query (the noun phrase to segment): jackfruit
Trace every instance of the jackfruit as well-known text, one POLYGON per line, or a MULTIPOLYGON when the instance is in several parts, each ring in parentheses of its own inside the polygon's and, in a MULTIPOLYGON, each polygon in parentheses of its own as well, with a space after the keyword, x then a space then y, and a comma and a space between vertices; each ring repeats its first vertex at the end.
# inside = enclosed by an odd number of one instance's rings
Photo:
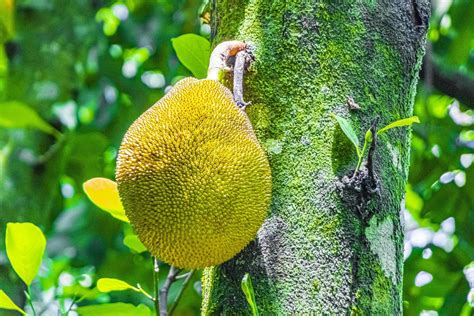
POLYGON ((160 100, 140 116, 131 126, 124 136, 118 155, 116 177, 120 197, 131 224, 142 242, 153 255, 168 263, 180 268, 201 268, 225 262, 242 250, 255 236, 266 216, 271 198, 271 174, 267 158, 256 137, 250 122, 244 111, 238 108, 229 89, 216 80, 187 78, 180 81, 160 100))

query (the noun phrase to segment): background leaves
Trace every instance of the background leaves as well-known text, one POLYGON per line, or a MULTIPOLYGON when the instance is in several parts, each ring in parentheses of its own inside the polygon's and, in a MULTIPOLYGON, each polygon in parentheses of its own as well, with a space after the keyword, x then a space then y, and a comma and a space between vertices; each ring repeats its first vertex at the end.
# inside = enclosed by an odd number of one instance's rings
POLYGON ((97 285, 98 290, 101 292, 121 291, 130 289, 139 292, 139 289, 129 284, 128 283, 118 279, 108 278, 102 278, 98 280, 97 285))
POLYGON ((9 128, 35 128, 49 134, 58 135, 59 133, 57 130, 39 116, 33 109, 26 105, 20 102, 11 101, 0 104, 0 127, 9 128))
POLYGON ((210 44, 208 40, 200 36, 193 34, 184 34, 171 40, 172 44, 181 63, 191 71, 196 78, 200 79, 206 77, 209 63, 210 51, 210 44))
MULTIPOLYGON (((95 176, 114 180, 115 161, 121 138, 130 124, 180 78, 193 75, 205 78, 208 65, 186 60, 179 55, 191 54, 189 47, 199 47, 198 59, 208 60, 207 44, 195 36, 210 38, 209 26, 201 23, 197 14, 202 1, 140 1, 69 1, 67 7, 62 1, 0 1, 0 113, 5 104, 13 102, 28 106, 46 125, 0 129, 0 231, 5 232, 7 222, 31 222, 41 227, 48 236, 48 248, 43 261, 44 268, 31 285, 36 298, 34 303, 47 314, 57 315, 57 305, 41 300, 48 293, 63 293, 55 298, 67 309, 72 303, 73 309, 122 301, 134 306, 149 303, 143 295, 134 291, 97 292, 96 283, 101 278, 117 278, 132 285, 138 282, 148 291, 153 291, 150 254, 131 242, 135 238, 131 226, 99 210, 88 198, 81 185, 95 176), (180 49, 170 40, 192 38, 201 43, 184 43, 180 49), (59 144, 51 132, 51 126, 65 135, 59 144), (1 5, 12 4, 6 11, 1 5), (196 34, 182 38, 181 34, 196 34)), ((404 212, 406 223, 404 293, 404 315, 436 312, 442 315, 470 315, 472 311, 467 300, 470 287, 465 269, 474 259, 474 229, 473 120, 474 99, 456 88, 470 83, 474 75, 473 43, 474 23, 474 3, 470 0, 434 1, 427 51, 414 109, 421 122, 412 127, 411 164, 404 212), (421 271, 431 274, 432 282, 423 282, 421 271)), ((22 283, 7 260, 0 260, 0 286, 18 304, 23 301, 22 283)), ((200 312, 200 276, 192 278, 193 286, 186 289, 174 315, 192 315, 200 312)), ((403 132, 402 128, 383 133, 380 138, 396 148, 403 145, 390 143, 390 133, 403 132)), ((0 258, 6 258, 4 239, 0 237, 0 258)), ((165 264, 159 273, 161 281, 166 277, 167 268, 165 264)), ((170 301, 177 295, 177 289, 171 288, 170 301)), ((365 131, 357 134, 360 141, 365 131)))
POLYGON ((4 309, 13 310, 20 312, 21 314, 26 315, 26 312, 24 311, 20 308, 7 296, 3 290, 0 290, 0 309, 4 309))
POLYGON ((27 286, 30 286, 32 281, 36 276, 40 266, 46 246, 46 240, 41 230, 35 225, 31 223, 10 223, 7 225, 6 236, 6 252, 9 259, 14 270, 27 286))
POLYGON ((152 314, 150 309, 146 306, 142 304, 135 306, 131 304, 123 303, 108 303, 110 304, 92 305, 77 308, 77 312, 82 316, 128 316, 132 315, 141 316, 151 316, 152 314))
POLYGON ((98 207, 107 212, 114 217, 124 222, 130 222, 126 216, 118 194, 117 185, 114 181, 108 179, 102 178, 94 178, 84 182, 83 187, 84 191, 92 202, 98 207))

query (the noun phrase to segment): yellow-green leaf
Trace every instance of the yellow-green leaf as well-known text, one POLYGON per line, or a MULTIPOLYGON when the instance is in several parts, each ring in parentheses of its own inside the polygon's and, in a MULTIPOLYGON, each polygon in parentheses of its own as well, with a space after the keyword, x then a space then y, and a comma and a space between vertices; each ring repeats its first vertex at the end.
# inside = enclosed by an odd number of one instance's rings
POLYGON ((172 45, 181 63, 192 72, 195 77, 199 79, 206 77, 209 63, 210 53, 210 42, 203 37, 193 34, 185 34, 172 39, 172 45))
POLYGON ((8 223, 6 231, 6 252, 13 268, 20 278, 24 281, 27 286, 30 286, 31 282, 36 276, 38 272, 46 246, 46 240, 41 230, 35 225, 31 223, 8 223))
POLYGON ((138 253, 141 253, 147 251, 147 249, 142 243, 139 239, 138 236, 131 234, 133 235, 128 235, 123 239, 123 243, 129 248, 134 251, 138 253))
POLYGON ((93 305, 78 307, 76 311, 77 311, 80 316, 131 316, 129 315, 138 316, 151 316, 151 311, 148 307, 143 304, 136 306, 131 304, 123 303, 108 303, 110 304, 93 305))
POLYGON ((65 286, 63 288, 62 295, 65 297, 74 297, 78 298, 77 301, 78 302, 85 300, 92 300, 96 298, 100 293, 100 291, 95 287, 91 289, 83 287, 79 284, 75 285, 65 286))
POLYGON ((258 316, 259 314, 258 309, 256 303, 255 296, 251 279, 249 273, 246 273, 242 279, 241 284, 242 291, 244 292, 247 301, 251 308, 252 314, 254 316, 258 316))
POLYGON ((113 9, 107 7, 106 8, 102 8, 97 12, 96 16, 96 20, 100 22, 102 21, 104 23, 103 26, 103 31, 105 35, 110 36, 111 36, 115 34, 117 29, 120 24, 120 19, 116 17, 113 13, 113 9))
POLYGON ((27 105, 20 102, 14 101, 0 103, 0 127, 9 128, 34 128, 42 131, 46 133, 51 134, 57 137, 60 136, 60 132, 40 117, 36 111, 27 105))
POLYGON ((350 122, 342 117, 332 114, 333 118, 335 118, 339 125, 341 129, 349 140, 351 141, 356 149, 356 150, 358 157, 362 157, 361 156, 360 144, 357 136, 350 122))
POLYGON ((26 312, 16 305, 6 294, 3 290, 0 290, 0 309, 16 310, 24 315, 27 315, 26 312))
POLYGON ((13 36, 14 30, 14 0, 1 0, 0 3, 0 44, 1 44, 13 36))
POLYGON ((418 116, 414 116, 396 121, 384 127, 377 131, 377 134, 380 134, 390 129, 397 127, 399 127, 411 125, 414 123, 420 123, 418 116))
POLYGON ((140 292, 140 290, 124 281, 118 279, 110 278, 102 278, 98 280, 97 285, 98 290, 101 292, 121 291, 130 289, 135 291, 140 292))
POLYGON ((120 200, 117 188, 117 184, 113 181, 105 178, 93 178, 83 183, 83 188, 86 194, 91 201, 98 207, 103 210, 107 212, 114 217, 124 222, 129 222, 128 218, 126 217, 124 209, 120 200))

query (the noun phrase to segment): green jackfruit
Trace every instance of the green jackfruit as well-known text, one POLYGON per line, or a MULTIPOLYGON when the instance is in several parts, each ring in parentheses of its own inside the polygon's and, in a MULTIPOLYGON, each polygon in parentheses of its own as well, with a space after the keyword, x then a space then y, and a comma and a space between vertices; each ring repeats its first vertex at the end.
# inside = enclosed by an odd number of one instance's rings
POLYGON ((186 78, 177 83, 164 97, 139 117, 131 126, 124 137, 118 154, 116 178, 119 192, 127 216, 141 241, 153 255, 168 263, 181 268, 200 268, 219 264, 230 259, 243 249, 255 236, 266 216, 271 197, 271 173, 266 155, 257 140, 252 127, 245 113, 234 104, 232 93, 225 86, 214 80, 186 78))

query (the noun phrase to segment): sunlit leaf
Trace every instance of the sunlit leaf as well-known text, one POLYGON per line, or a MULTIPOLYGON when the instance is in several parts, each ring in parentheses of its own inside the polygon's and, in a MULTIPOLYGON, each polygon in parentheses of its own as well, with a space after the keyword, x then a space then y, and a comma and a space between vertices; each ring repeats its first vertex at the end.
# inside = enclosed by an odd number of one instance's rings
POLYGON ((99 22, 103 22, 103 31, 105 35, 110 36, 114 35, 117 29, 120 24, 120 19, 117 18, 114 14, 111 8, 105 7, 106 8, 102 8, 97 12, 96 16, 96 20, 99 22))
POLYGON ((41 230, 35 225, 31 223, 8 223, 6 231, 6 252, 13 268, 20 278, 24 281, 27 286, 30 286, 31 282, 36 276, 38 272, 46 246, 46 240, 41 230))
POLYGON ((123 243, 129 248, 134 251, 138 253, 141 253, 147 251, 147 249, 142 243, 136 235, 128 235, 123 239, 123 243))
POLYGON ((472 130, 464 130, 463 132, 462 130, 459 136, 459 139, 464 142, 470 142, 474 141, 474 131, 472 130))
POLYGON ((192 72, 195 77, 201 79, 206 78, 210 55, 210 44, 208 40, 200 36, 193 34, 185 34, 172 39, 172 45, 181 63, 192 72))
POLYGON ((352 126, 349 121, 341 117, 334 114, 331 115, 337 120, 337 121, 341 129, 348 138, 353 144, 356 148, 357 154, 359 157, 361 156, 360 145, 358 138, 352 126))
POLYGON ((138 316, 151 316, 151 310, 146 306, 142 304, 136 306, 131 304, 123 303, 108 303, 110 304, 93 305, 78 307, 76 311, 82 316, 131 316, 129 315, 138 316))
MULTIPOLYGON (((417 192, 415 192, 410 184, 407 184, 406 189, 406 207, 410 212, 413 215, 419 216, 419 214, 423 208, 424 201, 423 200, 419 195, 417 192)), ((416 219, 419 221, 418 217, 416 219)))
POLYGON ((8 58, 6 54, 4 45, 3 45, 0 40, 0 94, 1 96, 4 92, 6 87, 6 81, 8 74, 8 58))
POLYGON ((60 134, 56 129, 40 117, 32 108, 27 105, 20 102, 12 101, 0 103, 0 127, 9 128, 34 128, 53 135, 59 136, 60 134))
POLYGON ((13 302, 6 294, 3 290, 0 290, 0 309, 16 310, 24 315, 27 315, 25 311, 24 311, 13 302))
POLYGON ((390 129, 397 127, 399 127, 411 125, 414 123, 420 123, 418 116, 413 116, 411 117, 399 120, 396 121, 382 128, 377 131, 377 134, 380 134, 390 129))
POLYGON ((104 178, 94 178, 87 181, 83 184, 83 188, 86 194, 91 201, 98 207, 103 210, 107 212, 114 217, 124 222, 129 222, 128 218, 127 218, 118 194, 117 185, 114 181, 104 178))
POLYGON ((428 97, 426 101, 426 105, 427 109, 432 116, 438 118, 442 119, 443 118, 447 115, 449 107, 453 102, 453 98, 450 97, 445 95, 433 94, 428 97))
POLYGON ((251 308, 253 316, 258 316, 259 314, 258 309, 256 303, 255 296, 251 279, 249 273, 246 273, 242 279, 241 284, 242 291, 244 292, 247 301, 251 308))
POLYGON ((136 48, 126 49, 123 54, 125 60, 130 61, 130 60, 136 62, 138 66, 139 65, 143 64, 146 60, 148 60, 150 56, 150 52, 148 48, 144 47, 140 47, 142 48, 136 48))
POLYGON ((2 0, 0 3, 0 45, 12 36, 14 32, 14 0, 2 0))
POLYGON ((140 290, 124 281, 118 279, 110 278, 100 278, 97 283, 97 287, 100 292, 109 292, 114 291, 133 290, 139 292, 140 290))

